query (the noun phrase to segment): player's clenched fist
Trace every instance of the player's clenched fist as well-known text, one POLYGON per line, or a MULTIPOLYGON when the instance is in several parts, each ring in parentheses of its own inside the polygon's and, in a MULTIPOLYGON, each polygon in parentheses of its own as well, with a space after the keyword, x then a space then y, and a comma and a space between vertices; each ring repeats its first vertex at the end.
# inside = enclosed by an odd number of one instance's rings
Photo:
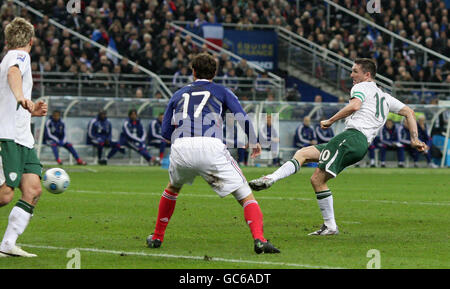
POLYGON ((332 122, 328 120, 324 120, 320 122, 321 129, 325 129, 329 128, 332 124, 332 122))
POLYGON ((35 116, 44 116, 46 115, 48 110, 48 106, 44 101, 40 100, 34 104, 34 109, 32 115, 35 116))
POLYGON ((429 148, 428 147, 426 144, 419 140, 411 140, 411 146, 416 148, 419 152, 427 152, 429 148))
POLYGON ((23 98, 18 101, 18 102, 24 109, 30 111, 28 112, 32 113, 34 109, 34 104, 31 100, 23 98))

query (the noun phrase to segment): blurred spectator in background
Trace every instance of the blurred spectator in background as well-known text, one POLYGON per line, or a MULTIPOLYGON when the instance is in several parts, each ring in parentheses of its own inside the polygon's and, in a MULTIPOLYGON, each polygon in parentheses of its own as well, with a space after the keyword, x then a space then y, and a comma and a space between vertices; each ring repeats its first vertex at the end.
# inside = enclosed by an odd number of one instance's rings
POLYGON ((314 102, 316 105, 312 108, 316 111, 312 114, 311 119, 312 121, 317 122, 321 120, 321 119, 325 117, 324 112, 324 110, 320 104, 321 104, 323 99, 321 95, 319 94, 314 96, 314 102))
POLYGON ((223 77, 223 85, 227 87, 235 93, 237 93, 239 82, 236 78, 235 70, 233 68, 229 68, 223 77))
POLYGON ((103 151, 104 147, 115 147, 123 153, 125 153, 124 149, 120 149, 120 144, 112 141, 112 127, 110 122, 107 118, 107 114, 105 110, 101 110, 96 117, 91 120, 88 125, 87 136, 87 144, 90 144, 97 148, 97 154, 98 164, 103 165, 107 165, 107 159, 103 157, 103 151))
POLYGON ((279 144, 280 140, 278 130, 275 126, 272 125, 272 115, 267 113, 266 122, 261 125, 259 131, 259 142, 261 143, 262 149, 270 152, 272 159, 271 166, 280 166, 279 149, 279 144))
POLYGON ((395 123, 390 119, 388 119, 380 132, 380 158, 381 164, 380 162, 381 167, 386 167, 386 162, 385 164, 387 150, 392 150, 397 152, 398 167, 403 168, 404 166, 404 148, 400 143, 398 137, 398 132, 395 123))
POLYGON ((294 138, 294 147, 296 148, 300 148, 308 146, 317 144, 317 139, 316 134, 314 130, 311 125, 311 121, 310 117, 306 116, 305 115, 303 122, 297 127, 296 132, 294 138))
POLYGON ((380 139, 379 135, 377 135, 369 146, 368 150, 369 160, 369 164, 371 168, 376 167, 375 156, 375 150, 380 147, 380 139))
POLYGON ((176 72, 175 73, 172 80, 172 84, 175 89, 178 89, 184 86, 192 80, 190 76, 190 74, 187 67, 185 66, 182 67, 176 72))
POLYGON ((418 153, 416 149, 412 147, 411 148, 410 133, 408 127, 408 125, 406 121, 402 121, 402 125, 398 125, 398 136, 399 142, 403 145, 405 152, 406 150, 413 160, 414 164, 413 163, 414 168, 418 168, 417 160, 418 162, 418 153))
POLYGON ((322 129, 320 125, 320 121, 327 119, 326 117, 322 117, 319 121, 315 126, 315 131, 317 138, 317 144, 326 143, 327 143, 334 137, 334 133, 331 127, 330 127, 326 129, 322 129))
POLYGON ((165 148, 167 147, 167 143, 164 139, 161 134, 161 130, 162 122, 164 115, 163 113, 160 113, 157 118, 153 120, 149 123, 148 132, 148 145, 156 148, 159 149, 159 158, 157 158, 151 159, 154 161, 160 164, 163 158, 164 158, 165 148))
POLYGON ((57 110, 55 110, 45 124, 44 136, 43 143, 51 146, 55 159, 59 165, 62 165, 62 161, 59 157, 58 147, 63 147, 69 151, 73 156, 77 162, 78 165, 86 165, 86 163, 81 159, 71 143, 68 143, 65 128, 65 124, 60 120, 61 112, 57 110))
POLYGON ((120 136, 119 142, 120 146, 113 147, 108 155, 108 159, 112 158, 119 149, 120 151, 120 147, 125 146, 135 151, 145 158, 147 162, 151 162, 151 157, 149 153, 146 148, 146 132, 143 127, 140 120, 138 117, 136 109, 131 109, 128 114, 128 119, 124 122, 120 136))
POLYGON ((142 87, 138 87, 135 92, 135 98, 142 98, 144 97, 144 93, 142 87))
POLYGON ((430 168, 437 168, 437 165, 432 162, 432 154, 431 156, 432 148, 432 139, 429 135, 427 130, 426 119, 424 115, 419 115, 417 124, 418 128, 418 135, 419 139, 427 145, 429 149, 425 152, 423 153, 426 159, 427 163, 430 168))
POLYGON ((293 102, 301 101, 301 95, 298 89, 298 86, 295 82, 291 88, 287 88, 286 95, 286 101, 295 101, 293 102))
POLYGON ((251 99, 255 90, 255 75, 253 69, 249 68, 248 68, 245 73, 245 79, 241 80, 240 83, 240 92, 238 95, 240 98, 241 96, 243 100, 246 100, 251 99))
POLYGON ((263 73, 258 74, 258 75, 255 82, 255 89, 258 94, 260 94, 265 95, 270 89, 270 83, 267 70, 262 72, 263 73))

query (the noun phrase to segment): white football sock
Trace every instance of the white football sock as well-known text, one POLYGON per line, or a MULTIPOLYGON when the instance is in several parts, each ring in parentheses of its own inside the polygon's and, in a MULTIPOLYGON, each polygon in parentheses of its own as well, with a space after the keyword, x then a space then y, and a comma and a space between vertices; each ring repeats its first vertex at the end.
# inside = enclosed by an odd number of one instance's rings
POLYGON ((333 197, 330 190, 326 191, 316 193, 318 204, 322 214, 324 221, 325 225, 329 228, 333 230, 335 230, 337 226, 335 221, 333 203, 333 197))
POLYGON ((23 209, 17 206, 15 206, 12 210, 9 216, 9 220, 7 228, 4 235, 3 240, 0 246, 0 251, 5 250, 14 246, 15 246, 17 240, 19 236, 23 233, 27 226, 33 214, 28 213, 23 209))
POLYGON ((291 175, 296 173, 300 168, 300 166, 297 160, 295 159, 291 159, 293 160, 290 160, 285 163, 273 173, 269 175, 267 175, 267 177, 273 179, 275 182, 279 180, 287 177, 291 175))

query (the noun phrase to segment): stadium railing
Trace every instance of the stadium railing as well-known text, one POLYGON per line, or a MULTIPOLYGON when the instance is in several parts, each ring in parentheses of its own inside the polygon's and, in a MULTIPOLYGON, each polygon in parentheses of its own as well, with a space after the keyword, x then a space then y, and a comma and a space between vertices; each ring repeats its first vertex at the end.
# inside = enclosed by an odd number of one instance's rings
POLYGON ((393 88, 393 94, 399 99, 403 101, 407 99, 412 103, 430 103, 431 100, 436 99, 446 100, 450 100, 450 83, 423 82, 417 82, 395 81, 393 88))
MULTIPOLYGON (((142 89, 142 98, 151 98, 155 97, 156 87, 158 84, 156 79, 147 75, 139 74, 72 73, 52 72, 33 72, 33 78, 34 82, 33 91, 33 97, 52 96, 81 96, 114 97, 131 98, 136 97, 136 89, 142 89)), ((237 93, 240 98, 245 98, 251 100, 262 100, 266 99, 268 92, 276 93, 280 94, 280 87, 263 78, 231 77, 218 76, 214 78, 214 81, 229 87, 237 93)), ((171 93, 193 81, 192 76, 159 75, 159 77, 171 93)))
MULTIPOLYGON (((49 114, 56 109, 62 111, 62 119, 65 123, 68 141, 72 142, 76 149, 80 149, 79 154, 91 164, 96 164, 96 155, 91 146, 86 145, 87 129, 89 121, 97 115, 99 110, 106 110, 108 117, 112 124, 113 141, 119 138, 123 123, 128 116, 128 110, 132 108, 136 109, 146 131, 150 122, 160 114, 164 112, 168 101, 164 99, 146 99, 126 98, 55 96, 47 96, 43 98, 49 105, 49 114)), ((279 136, 280 140, 279 151, 283 161, 291 158, 296 149, 292 145, 295 131, 305 116, 310 116, 313 125, 317 124, 322 116, 328 117, 332 115, 345 105, 345 103, 276 102, 262 101, 241 101, 245 111, 252 115, 256 127, 261 127, 266 115, 274 113, 273 119, 278 119, 279 136)), ((450 135, 450 103, 443 103, 439 105, 410 105, 417 113, 424 115, 427 121, 428 133, 431 135, 440 118, 447 121, 446 125, 439 123, 442 127, 438 136, 448 135, 440 145, 442 153, 447 146, 450 135)), ((42 145, 44 128, 46 118, 32 118, 39 158, 45 163, 53 163, 54 161, 51 150, 42 145)), ((129 152, 124 155, 119 154, 110 162, 114 164, 146 164, 137 153, 129 152)), ((332 127, 336 135, 344 129, 344 122, 340 121, 332 127)), ((450 149, 448 154, 443 154, 443 158, 439 160, 442 167, 446 164, 450 164, 450 149)), ((70 161, 70 156, 65 150, 61 150, 61 158, 70 161)), ((398 123, 402 119, 388 116, 398 123)), ((254 163, 265 163, 261 159, 257 159, 254 163)))

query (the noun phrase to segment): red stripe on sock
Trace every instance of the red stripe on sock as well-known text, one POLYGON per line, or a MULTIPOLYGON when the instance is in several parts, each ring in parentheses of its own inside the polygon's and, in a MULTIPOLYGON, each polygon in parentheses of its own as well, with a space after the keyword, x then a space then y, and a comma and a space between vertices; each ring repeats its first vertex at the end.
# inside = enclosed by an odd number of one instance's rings
POLYGON ((166 228, 174 211, 176 203, 176 198, 179 194, 165 190, 160 200, 157 220, 153 237, 153 239, 159 239, 163 241, 166 228))
POLYGON ((244 207, 244 217, 246 221, 249 226, 251 232, 254 239, 259 239, 264 242, 267 240, 264 238, 263 229, 263 215, 258 203, 256 201, 254 202, 247 202, 244 207))

